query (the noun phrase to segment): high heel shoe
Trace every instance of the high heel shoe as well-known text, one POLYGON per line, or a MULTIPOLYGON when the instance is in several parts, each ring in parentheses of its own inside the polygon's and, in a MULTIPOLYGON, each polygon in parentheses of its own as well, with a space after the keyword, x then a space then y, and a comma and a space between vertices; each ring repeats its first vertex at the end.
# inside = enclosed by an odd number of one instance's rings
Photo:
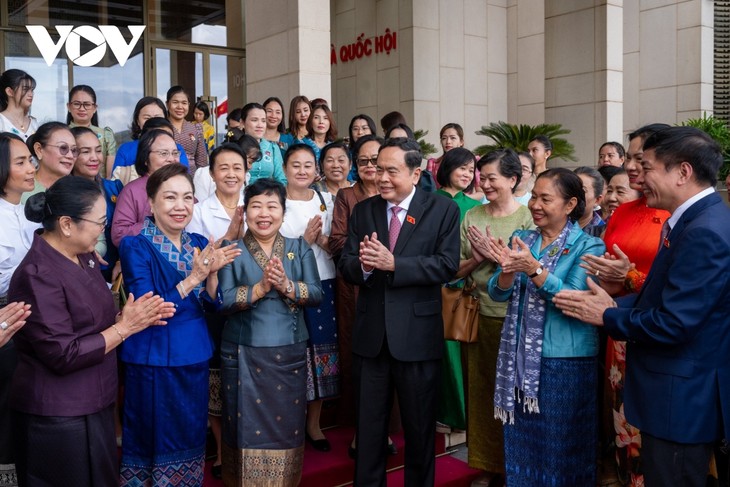
POLYGON ((326 438, 314 440, 309 434, 305 432, 305 437, 306 441, 310 443, 314 449, 323 452, 327 452, 331 450, 331 446, 329 442, 326 438))
POLYGON ((222 479, 222 465, 213 465, 211 469, 212 476, 217 479, 222 479))

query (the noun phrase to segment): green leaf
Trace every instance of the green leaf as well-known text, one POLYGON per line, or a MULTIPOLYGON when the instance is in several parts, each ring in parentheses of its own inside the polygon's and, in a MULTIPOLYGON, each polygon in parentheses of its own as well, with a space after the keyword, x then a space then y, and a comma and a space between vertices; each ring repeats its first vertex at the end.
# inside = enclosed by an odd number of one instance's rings
POLYGON ((493 122, 488 126, 484 126, 475 134, 489 137, 493 143, 482 145, 474 149, 474 152, 480 156, 497 149, 509 148, 519 151, 527 151, 528 143, 538 135, 544 135, 548 137, 553 145, 552 158, 558 158, 575 162, 575 147, 567 140, 559 136, 569 134, 570 130, 563 128, 561 124, 541 124, 533 126, 524 124, 518 125, 500 121, 493 122))

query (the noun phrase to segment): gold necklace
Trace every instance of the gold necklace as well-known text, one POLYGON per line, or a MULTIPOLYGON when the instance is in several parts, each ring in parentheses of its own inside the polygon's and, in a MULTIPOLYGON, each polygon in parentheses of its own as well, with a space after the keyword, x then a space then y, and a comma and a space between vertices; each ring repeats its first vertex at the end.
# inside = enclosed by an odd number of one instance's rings
POLYGON ((226 208, 235 210, 236 208, 237 210, 237 205, 231 206, 225 205, 227 204, 223 203, 221 196, 216 192, 216 196, 221 204, 226 208))
POLYGON ((17 119, 11 118, 6 113, 6 117, 17 127, 21 127, 20 128, 23 133, 25 130, 25 124, 24 122, 27 116, 23 115, 21 119, 21 123, 17 123, 17 119))

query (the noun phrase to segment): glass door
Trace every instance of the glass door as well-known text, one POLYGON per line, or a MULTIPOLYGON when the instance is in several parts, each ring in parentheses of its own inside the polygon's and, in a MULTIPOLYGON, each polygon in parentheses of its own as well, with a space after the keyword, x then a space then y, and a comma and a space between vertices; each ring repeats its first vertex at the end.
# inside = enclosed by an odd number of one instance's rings
MULTIPOLYGON (((156 96, 165 101, 167 90, 173 85, 182 85, 196 101, 201 100, 208 103, 211 115, 209 122, 216 128, 216 145, 222 141, 226 132, 226 115, 230 111, 243 105, 245 85, 244 79, 245 65, 245 57, 239 53, 213 48, 194 48, 187 46, 179 48, 161 45, 153 47, 154 82, 156 96)), ((188 118, 192 120, 192 108, 188 118)))

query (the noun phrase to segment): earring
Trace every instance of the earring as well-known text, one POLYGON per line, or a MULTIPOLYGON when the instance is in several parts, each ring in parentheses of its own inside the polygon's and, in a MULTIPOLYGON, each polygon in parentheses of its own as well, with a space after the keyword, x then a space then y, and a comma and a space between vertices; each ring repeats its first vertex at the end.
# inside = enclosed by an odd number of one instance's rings
POLYGON ((68 232, 64 232, 64 236, 66 237, 70 237, 70 233, 68 232))

